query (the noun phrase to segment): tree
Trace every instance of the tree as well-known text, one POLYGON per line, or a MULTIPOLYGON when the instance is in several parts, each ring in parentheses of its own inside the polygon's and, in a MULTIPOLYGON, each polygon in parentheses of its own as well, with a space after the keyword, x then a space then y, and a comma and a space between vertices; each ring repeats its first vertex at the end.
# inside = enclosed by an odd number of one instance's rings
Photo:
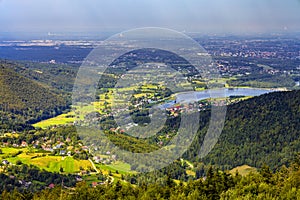
POLYGON ((262 176, 264 181, 268 183, 272 182, 271 181, 271 179, 273 175, 269 167, 270 166, 264 165, 263 166, 260 170, 261 171, 259 171, 262 176))
POLYGON ((16 163, 16 165, 22 165, 22 161, 21 160, 17 160, 16 163))

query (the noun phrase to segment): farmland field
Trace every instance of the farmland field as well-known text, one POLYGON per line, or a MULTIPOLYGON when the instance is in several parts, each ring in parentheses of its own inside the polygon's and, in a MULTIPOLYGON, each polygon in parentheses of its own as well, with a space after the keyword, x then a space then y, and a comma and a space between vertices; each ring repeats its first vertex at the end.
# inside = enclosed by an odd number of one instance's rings
POLYGON ((25 164, 29 165, 33 165, 50 172, 60 172, 60 168, 62 167, 64 172, 68 173, 72 173, 79 172, 81 168, 85 170, 92 168, 93 168, 92 164, 87 160, 77 160, 72 157, 55 156, 51 156, 45 153, 29 153, 27 149, 25 148, 20 149, 14 148, 2 148, 3 153, 0 157, 6 157, 5 159, 14 164, 16 164, 18 160, 25 164), (11 154, 16 153, 19 151, 23 152, 16 156, 11 156, 11 154))
POLYGON ((1 148, 2 152, 2 155, 0 155, 1 156, 9 154, 16 153, 21 150, 22 150, 24 149, 11 148, 5 147, 7 148, 1 148))
POLYGON ((84 105, 82 106, 74 106, 75 110, 75 112, 73 111, 67 112, 69 113, 59 115, 55 117, 33 124, 34 127, 39 127, 44 129, 50 126, 59 125, 63 125, 67 124, 72 123, 76 120, 82 120, 86 114, 93 111, 94 110, 94 106, 92 105, 84 105), (79 118, 75 118, 78 116, 79 116, 79 118))
POLYGON ((132 173, 134 172, 130 170, 130 165, 126 163, 119 161, 118 161, 112 164, 106 165, 100 164, 96 164, 97 168, 101 169, 104 173, 105 174, 107 174, 108 171, 110 171, 114 173, 117 171, 121 174, 132 173))
POLYGON ((113 164, 109 165, 108 166, 114 169, 122 172, 126 172, 126 173, 130 171, 130 166, 129 164, 118 161, 113 164))
POLYGON ((58 125, 62 125, 70 123, 72 123, 76 120, 75 117, 69 117, 75 114, 73 113, 75 112, 70 112, 66 114, 62 114, 50 119, 44 120, 33 125, 35 127, 46 128, 50 126, 58 125))

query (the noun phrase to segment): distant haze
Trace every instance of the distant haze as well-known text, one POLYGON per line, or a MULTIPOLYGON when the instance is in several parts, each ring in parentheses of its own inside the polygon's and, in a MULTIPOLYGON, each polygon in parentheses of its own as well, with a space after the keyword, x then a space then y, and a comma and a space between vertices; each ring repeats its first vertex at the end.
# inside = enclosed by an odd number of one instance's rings
POLYGON ((179 31, 211 33, 234 32, 238 33, 257 32, 300 31, 300 2, 297 0, 0 0, 0 32, 73 32, 120 31, 140 27, 162 27, 174 29, 179 31))

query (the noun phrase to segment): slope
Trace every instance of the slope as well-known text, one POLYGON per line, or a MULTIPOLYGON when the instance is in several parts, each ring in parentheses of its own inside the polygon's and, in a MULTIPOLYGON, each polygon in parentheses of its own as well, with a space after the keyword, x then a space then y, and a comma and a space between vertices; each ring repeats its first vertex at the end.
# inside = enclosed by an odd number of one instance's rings
POLYGON ((57 64, 43 63, 24 61, 19 61, 1 60, 0 58, 0 65, 10 69, 22 76, 35 81, 41 84, 46 87, 48 87, 56 93, 62 94, 72 92, 73 86, 74 81, 78 70, 78 66, 67 64, 57 64))
POLYGON ((200 124, 201 128, 198 136, 189 150, 185 155, 186 158, 195 161, 202 161, 206 164, 211 164, 221 166, 225 169, 230 169, 234 167, 246 164, 255 167, 260 167, 264 164, 269 165, 273 170, 283 165, 288 165, 295 153, 300 151, 300 91, 291 91, 287 92, 278 92, 267 94, 234 104, 228 107, 226 119, 224 128, 218 142, 210 153, 203 160, 197 156, 208 126, 210 114, 209 112, 202 113, 200 124))
POLYGON ((68 107, 66 101, 63 97, 56 94, 52 92, 47 88, 36 82, 22 76, 18 74, 6 67, 0 65, 0 111, 1 113, 0 128, 5 129, 20 129, 19 124, 28 124, 60 114, 62 111, 68 107))

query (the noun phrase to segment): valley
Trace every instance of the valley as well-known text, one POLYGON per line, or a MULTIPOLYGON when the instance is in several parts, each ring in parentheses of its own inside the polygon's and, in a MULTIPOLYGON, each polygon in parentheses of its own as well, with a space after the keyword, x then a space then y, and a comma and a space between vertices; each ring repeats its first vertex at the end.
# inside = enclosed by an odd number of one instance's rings
MULTIPOLYGON (((30 199, 33 195, 42 196, 44 192, 51 194, 56 198, 55 188, 61 189, 59 197, 74 198, 73 194, 84 194, 87 190, 92 197, 93 191, 114 198, 123 190, 140 199, 140 194, 148 195, 150 199, 157 198, 149 194, 154 188, 158 194, 166 198, 183 196, 187 199, 192 199, 196 196, 202 196, 209 199, 237 198, 239 190, 246 195, 252 195, 254 189, 248 190, 255 183, 256 190, 263 191, 267 194, 277 196, 270 191, 282 183, 278 180, 284 179, 285 188, 280 191, 281 196, 290 195, 292 189, 287 189, 289 184, 296 187, 299 164, 297 154, 300 150, 299 128, 299 85, 295 84, 299 78, 298 68, 292 68, 290 64, 283 68, 277 64, 282 63, 271 56, 268 61, 258 55, 248 60, 246 55, 238 57, 215 53, 216 66, 221 72, 218 80, 210 80, 199 76, 191 65, 175 55, 162 51, 150 49, 144 49, 123 55, 103 72, 92 69, 100 78, 94 90, 89 89, 90 79, 83 80, 80 85, 87 92, 80 96, 72 96, 73 86, 80 62, 70 62, 61 57, 54 60, 39 62, 46 54, 37 54, 39 58, 28 61, 0 60, 1 87, 0 97, 0 172, 2 183, 0 187, 3 196, 17 188, 19 192, 27 191, 30 199), (176 136, 182 116, 197 112, 200 116, 198 129, 195 138, 189 138, 193 144, 187 148, 186 152, 164 168, 144 173, 138 172, 146 168, 147 158, 136 164, 119 155, 116 150, 107 144, 106 139, 122 150, 138 154, 155 152, 169 145, 176 136), (227 108, 223 132, 211 152, 204 158, 199 157, 203 140, 208 129, 211 112, 214 106, 227 108), (161 121, 165 120, 157 134, 152 135, 150 130, 139 137, 132 134, 136 131, 142 130, 154 121, 161 121), (151 110, 153 106, 165 115, 157 116, 151 110), (184 75, 180 79, 175 77, 174 69, 184 75), (160 74, 154 77, 153 73, 158 70, 160 74), (103 134, 103 138, 97 137, 99 133, 103 134), (79 134, 81 130, 86 134, 79 134)), ((61 50, 82 55, 78 47, 70 45, 61 50)), ((203 40, 210 51, 219 52, 208 41, 203 40)), ((30 55, 38 49, 34 44, 26 51, 30 55)), ((243 39, 233 39, 239 41, 243 39)))

